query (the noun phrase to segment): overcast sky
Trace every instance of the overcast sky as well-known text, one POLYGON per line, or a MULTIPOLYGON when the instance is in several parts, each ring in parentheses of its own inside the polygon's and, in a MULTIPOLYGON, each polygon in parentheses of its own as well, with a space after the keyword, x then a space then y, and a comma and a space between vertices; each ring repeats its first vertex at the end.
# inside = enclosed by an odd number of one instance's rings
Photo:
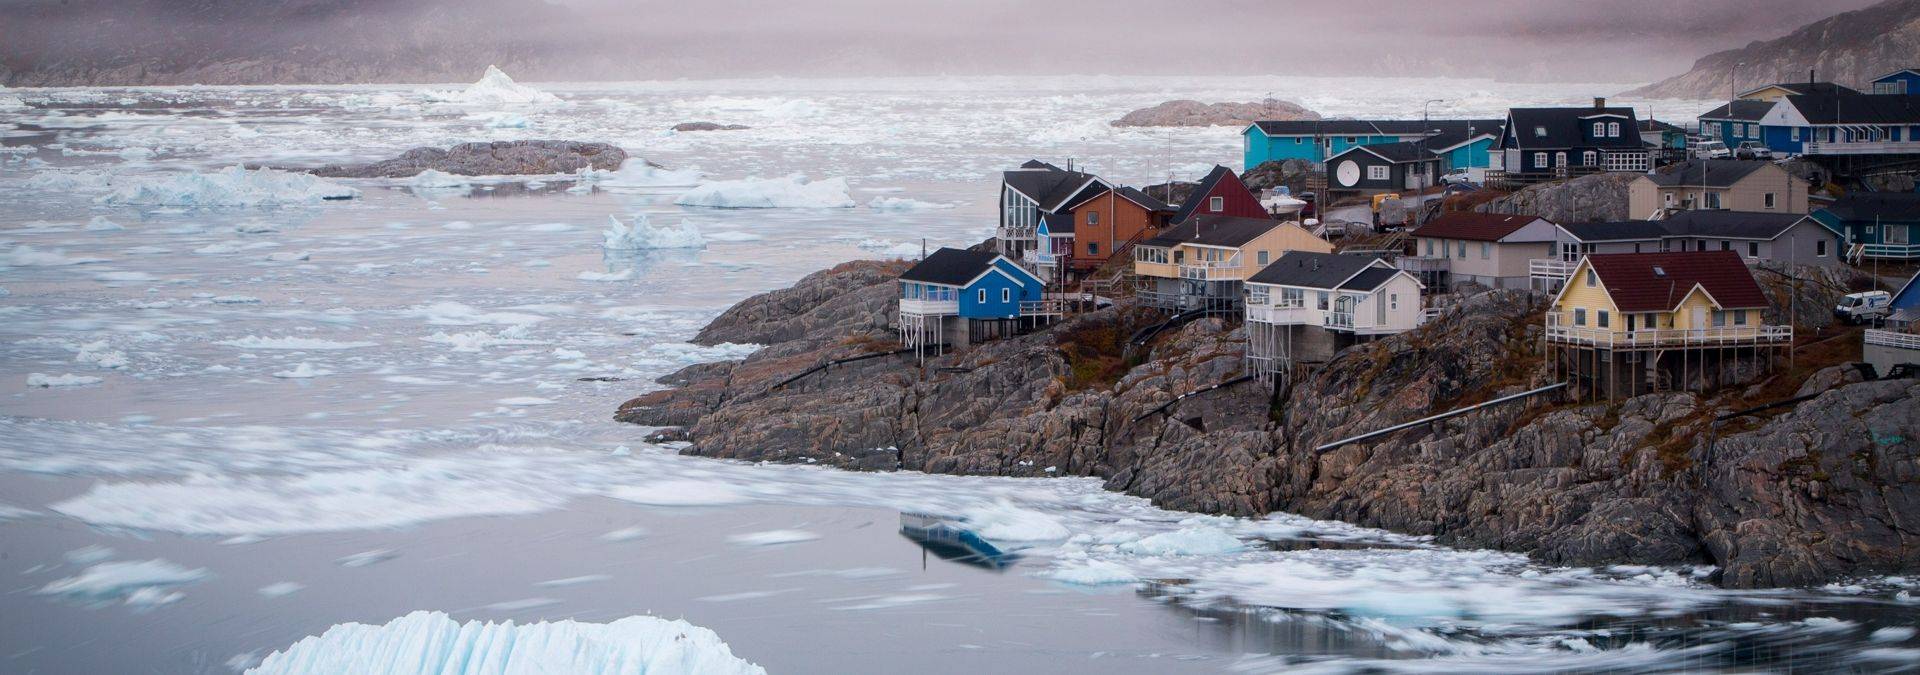
POLYGON ((1784 34, 1810 21, 1872 4, 1872 0, 1018 0, 547 0, 256 0, 0 0, 1 15, 36 17, 34 29, 14 32, 15 48, 0 51, 17 69, 41 52, 88 59, 138 53, 252 55, 281 53, 284 46, 319 49, 358 38, 375 47, 452 40, 463 54, 499 49, 498 61, 522 60, 545 77, 702 77, 727 75, 1126 73, 1460 74, 1534 80, 1647 81, 1682 72, 1700 55, 1784 34), (85 39, 65 38, 62 25, 85 32, 85 39))

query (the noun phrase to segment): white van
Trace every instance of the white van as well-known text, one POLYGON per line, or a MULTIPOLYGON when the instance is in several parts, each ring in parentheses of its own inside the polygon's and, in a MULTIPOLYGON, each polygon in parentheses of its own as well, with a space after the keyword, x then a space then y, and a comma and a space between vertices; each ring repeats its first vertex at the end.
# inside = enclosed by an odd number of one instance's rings
POLYGON ((1856 324, 1884 319, 1890 312, 1892 295, 1885 291, 1871 291, 1849 294, 1843 297, 1833 312, 1836 317, 1847 323, 1856 324))
POLYGON ((1716 140, 1706 140, 1693 145, 1693 153, 1696 158, 1709 159, 1723 159, 1731 157, 1731 152, 1724 142, 1716 140))

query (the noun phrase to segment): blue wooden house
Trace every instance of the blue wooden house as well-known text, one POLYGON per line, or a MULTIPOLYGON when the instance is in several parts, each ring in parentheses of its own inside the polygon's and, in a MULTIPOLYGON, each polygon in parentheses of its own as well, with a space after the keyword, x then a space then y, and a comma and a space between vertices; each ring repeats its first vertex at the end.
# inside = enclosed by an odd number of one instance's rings
POLYGON ((1265 162, 1298 159, 1320 164, 1355 147, 1425 140, 1432 149, 1448 158, 1451 168, 1486 168, 1488 153, 1499 135, 1502 119, 1476 120, 1331 120, 1273 121, 1255 122, 1243 130, 1243 170, 1250 170, 1265 162))
POLYGON ((1776 153, 1837 156, 1848 155, 1887 155, 1920 153, 1920 93, 1910 94, 1888 94, 1790 95, 1775 103, 1768 103, 1769 108, 1758 120, 1765 144, 1776 153))
POLYGON ((1908 68, 1893 72, 1870 81, 1870 94, 1887 95, 1920 94, 1920 70, 1908 68))
POLYGON ((1827 207, 1815 211, 1809 216, 1842 237, 1848 262, 1856 262, 1865 259, 1920 260, 1920 201, 1920 193, 1878 193, 1856 192, 1848 194, 1827 207))
POLYGON ((1055 319, 1062 313, 1058 303, 1046 301, 1043 279, 997 252, 941 247, 901 275, 898 316, 903 346, 920 351, 966 345, 1016 332, 1055 319))

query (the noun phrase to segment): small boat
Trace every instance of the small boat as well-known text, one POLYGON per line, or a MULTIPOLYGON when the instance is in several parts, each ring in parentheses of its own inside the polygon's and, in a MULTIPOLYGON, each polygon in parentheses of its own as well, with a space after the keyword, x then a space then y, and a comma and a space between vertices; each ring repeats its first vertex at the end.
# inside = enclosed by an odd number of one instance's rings
POLYGON ((924 551, 945 560, 998 571, 1012 565, 1020 557, 1002 550, 965 526, 963 520, 928 514, 904 512, 900 513, 900 534, 920 545, 924 551))

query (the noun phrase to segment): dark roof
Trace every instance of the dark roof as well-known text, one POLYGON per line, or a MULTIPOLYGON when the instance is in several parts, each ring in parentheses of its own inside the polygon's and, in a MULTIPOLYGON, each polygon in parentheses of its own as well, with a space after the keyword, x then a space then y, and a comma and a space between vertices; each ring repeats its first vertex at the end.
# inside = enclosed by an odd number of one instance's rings
POLYGON ((1870 192, 1854 192, 1846 195, 1823 209, 1842 221, 1869 221, 1877 218, 1902 222, 1920 220, 1920 193, 1870 192))
POLYGON ((1878 82, 1893 77, 1909 73, 1920 74, 1920 71, 1913 68, 1906 68, 1887 73, 1873 79, 1872 82, 1878 82))
POLYGON ((991 251, 979 251, 942 247, 925 258, 901 275, 900 279, 904 280, 955 286, 963 286, 988 270, 999 255, 991 251))
POLYGON ((1438 160, 1438 156, 1428 149, 1424 143, 1413 141, 1402 141, 1393 143, 1358 145, 1328 158, 1329 163, 1333 158, 1356 152, 1368 152, 1393 163, 1408 163, 1422 161, 1438 160))
POLYGON ((1788 96, 1786 100, 1795 107, 1810 124, 1920 124, 1920 94, 1882 95, 1853 94, 1833 96, 1788 96))
POLYGON ((1210 195, 1212 191, 1225 177, 1233 172, 1225 166, 1215 165, 1205 178, 1192 190, 1171 219, 1175 223, 1181 223, 1187 220, 1210 195))
POLYGON ((1168 229, 1145 242, 1148 246, 1169 247, 1183 243, 1228 247, 1239 247, 1282 224, 1278 220, 1219 215, 1203 215, 1168 229))
POLYGON ((1586 258, 1620 312, 1671 311, 1698 283, 1723 308, 1756 308, 1768 306, 1768 301, 1738 253, 1731 251, 1594 254, 1586 258))
POLYGON ((1701 186, 1704 182, 1707 187, 1727 188, 1743 179, 1753 172, 1771 163, 1765 160, 1749 160, 1727 159, 1703 160, 1697 159, 1662 168, 1656 173, 1646 175, 1657 185, 1668 186, 1701 186))
POLYGON ((1003 180, 1006 185, 1035 200, 1041 210, 1050 211, 1057 209, 1081 191, 1081 187, 1097 177, 1083 172, 1063 170, 1037 160, 1030 160, 1019 169, 1003 172, 1003 180))
MULTIPOLYGON (((1175 212, 1175 207, 1150 196, 1139 190, 1129 186, 1122 186, 1111 190, 1119 196, 1154 212, 1175 212)), ((1109 190, 1103 190, 1087 199, 1076 202, 1075 207, 1091 202, 1095 198, 1106 194, 1109 190)))
POLYGON ((1412 236, 1480 241, 1498 241, 1527 225, 1541 219, 1535 216, 1512 215, 1472 212, 1452 212, 1441 216, 1412 232, 1412 236))
POLYGON ((1071 212, 1064 212, 1042 214, 1041 219, 1047 226, 1050 233, 1055 235, 1066 234, 1071 234, 1075 232, 1076 220, 1071 212))
POLYGON ((1731 102, 1733 112, 1730 117, 1728 112, 1729 104, 1723 104, 1705 113, 1699 115, 1699 119, 1728 120, 1751 122, 1758 121, 1774 107, 1776 101, 1767 101, 1742 99, 1731 102))
POLYGON ((1675 125, 1654 119, 1648 119, 1640 121, 1640 129, 1643 133, 1658 132, 1675 132, 1684 133, 1685 130, 1675 125))
POLYGON ((1336 119, 1332 120, 1262 121, 1253 123, 1264 133, 1270 136, 1367 136, 1376 135, 1397 136, 1420 135, 1437 130, 1441 132, 1431 141, 1437 147, 1447 147, 1467 139, 1470 130, 1475 135, 1484 133, 1498 135, 1505 119, 1426 120, 1374 120, 1336 119), (1452 139, 1441 145, 1442 139, 1452 139))
POLYGON ((1825 95, 1848 94, 1860 94, 1860 91, 1832 82, 1811 82, 1804 81, 1798 82, 1773 83, 1750 88, 1741 94, 1744 95, 1772 87, 1782 88, 1796 94, 1825 95))
POLYGON ((1658 221, 1621 221, 1609 222, 1562 223, 1558 226, 1584 242, 1658 240, 1667 234, 1667 228, 1658 221))
POLYGON ((1373 267, 1364 270, 1339 286, 1340 290, 1370 291, 1377 288, 1399 274, 1399 269, 1373 267))
POLYGON ((1513 135, 1520 148, 1564 148, 1585 147, 1642 149, 1637 118, 1633 109, 1626 107, 1597 108, 1589 106, 1558 108, 1514 108, 1509 111, 1513 126, 1513 135), (1622 136, 1588 140, 1582 129, 1588 118, 1597 115, 1609 115, 1623 117, 1628 124, 1623 125, 1622 136), (1545 128, 1546 136, 1536 135, 1536 128, 1545 128))
POLYGON ((1248 282, 1309 288, 1332 289, 1371 266, 1377 259, 1372 257, 1303 251, 1296 250, 1287 252, 1248 279, 1248 282))
POLYGON ((1662 221, 1655 221, 1664 225, 1671 236, 1712 237, 1767 240, 1774 238, 1804 219, 1805 215, 1795 214, 1729 211, 1725 210, 1691 210, 1677 213, 1662 221))

